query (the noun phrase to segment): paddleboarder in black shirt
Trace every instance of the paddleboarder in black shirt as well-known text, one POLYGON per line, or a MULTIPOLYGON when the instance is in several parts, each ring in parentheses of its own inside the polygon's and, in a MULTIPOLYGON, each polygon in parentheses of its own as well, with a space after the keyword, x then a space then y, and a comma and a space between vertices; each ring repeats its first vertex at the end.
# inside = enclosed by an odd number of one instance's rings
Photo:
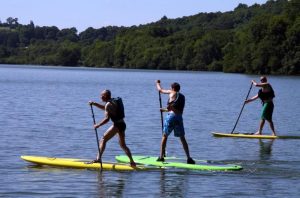
POLYGON ((273 99, 275 96, 274 91, 271 85, 267 82, 267 78, 266 76, 262 76, 260 79, 260 83, 255 82, 257 81, 252 80, 253 85, 261 88, 258 93, 258 94, 249 99, 245 101, 246 104, 255 100, 259 98, 261 99, 263 107, 262 108, 261 119, 258 131, 254 134, 257 135, 261 135, 262 133, 263 128, 266 120, 269 122, 271 130, 272 130, 272 135, 276 136, 276 134, 272 118, 274 108, 273 99))

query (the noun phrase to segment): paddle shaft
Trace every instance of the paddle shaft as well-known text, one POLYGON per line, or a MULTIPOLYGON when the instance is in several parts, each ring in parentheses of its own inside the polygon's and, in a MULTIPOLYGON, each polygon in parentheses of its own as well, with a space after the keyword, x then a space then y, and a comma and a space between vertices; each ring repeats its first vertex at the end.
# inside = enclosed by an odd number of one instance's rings
MULTIPOLYGON (((163 134, 163 112, 160 110, 161 119, 161 124, 162 132, 163 134)), ((159 90, 158 94, 159 92, 159 97, 160 109, 162 108, 162 103, 161 94, 159 90)))
POLYGON ((243 110, 246 103, 245 102, 248 98, 251 90, 252 88, 253 83, 251 81, 251 84, 247 95, 242 107, 238 117, 234 126, 231 132, 231 135, 233 133, 237 125, 243 110))
MULTIPOLYGON (((100 155, 100 151, 99 140, 98 133, 96 128, 94 128, 95 130, 97 144, 99 155, 100 159, 99 157, 101 167, 100 170, 101 172, 102 170, 102 160, 100 155)), ((96 123, 94 113, 93 108, 91 103, 90 105, 93 119, 94 126, 96 123)))
MULTIPOLYGON (((159 93, 159 97, 160 109, 161 121, 162 135, 163 133, 163 112, 161 110, 162 106, 162 102, 161 95, 160 91, 157 93, 159 93)), ((163 152, 163 156, 166 157, 166 151, 164 154, 163 152)))

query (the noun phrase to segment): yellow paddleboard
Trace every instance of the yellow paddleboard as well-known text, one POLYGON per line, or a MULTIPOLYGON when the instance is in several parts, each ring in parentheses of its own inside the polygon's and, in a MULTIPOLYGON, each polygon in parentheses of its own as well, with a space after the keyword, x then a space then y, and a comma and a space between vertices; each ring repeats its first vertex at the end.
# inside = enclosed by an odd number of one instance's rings
POLYGON ((300 136, 281 136, 265 135, 256 135, 252 134, 238 133, 232 133, 234 134, 229 133, 213 132, 212 131, 213 136, 218 137, 224 137, 241 138, 247 138, 264 139, 300 139, 300 136))
MULTIPOLYGON (((50 157, 34 156, 21 156, 22 159, 29 162, 40 165, 45 165, 52 166, 69 168, 90 169, 100 169, 100 163, 93 163, 89 164, 90 160, 91 162, 92 160, 81 159, 63 158, 50 157)), ((102 169, 105 170, 114 170, 125 171, 140 170, 144 170, 151 169, 144 166, 137 166, 137 168, 132 168, 130 165, 126 164, 117 163, 109 162, 102 162, 102 169)))

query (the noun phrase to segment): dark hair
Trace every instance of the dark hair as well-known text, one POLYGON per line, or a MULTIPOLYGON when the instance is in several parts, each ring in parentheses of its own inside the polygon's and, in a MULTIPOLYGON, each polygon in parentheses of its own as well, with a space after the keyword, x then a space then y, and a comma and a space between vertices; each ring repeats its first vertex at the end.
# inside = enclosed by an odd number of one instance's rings
POLYGON ((266 76, 262 76, 260 79, 261 82, 267 82, 267 77, 266 76))
POLYGON ((171 84, 171 88, 175 90, 177 92, 179 92, 180 88, 180 84, 176 82, 175 82, 171 84))

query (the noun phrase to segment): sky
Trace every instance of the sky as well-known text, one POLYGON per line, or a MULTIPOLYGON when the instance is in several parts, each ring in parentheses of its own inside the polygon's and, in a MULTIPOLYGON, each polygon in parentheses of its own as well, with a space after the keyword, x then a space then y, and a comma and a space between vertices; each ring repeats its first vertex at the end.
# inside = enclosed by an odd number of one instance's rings
POLYGON ((222 12, 231 11, 241 3, 246 4, 250 6, 256 3, 259 4, 263 4, 267 2, 267 0, 0 0, 0 18, 1 22, 5 22, 8 17, 18 18, 18 22, 21 24, 29 24, 32 20, 36 26, 57 26, 59 29, 75 27, 80 33, 89 27, 98 28, 108 26, 130 26, 144 24, 157 21, 164 16, 172 19, 181 17, 194 15, 203 12, 222 12))

